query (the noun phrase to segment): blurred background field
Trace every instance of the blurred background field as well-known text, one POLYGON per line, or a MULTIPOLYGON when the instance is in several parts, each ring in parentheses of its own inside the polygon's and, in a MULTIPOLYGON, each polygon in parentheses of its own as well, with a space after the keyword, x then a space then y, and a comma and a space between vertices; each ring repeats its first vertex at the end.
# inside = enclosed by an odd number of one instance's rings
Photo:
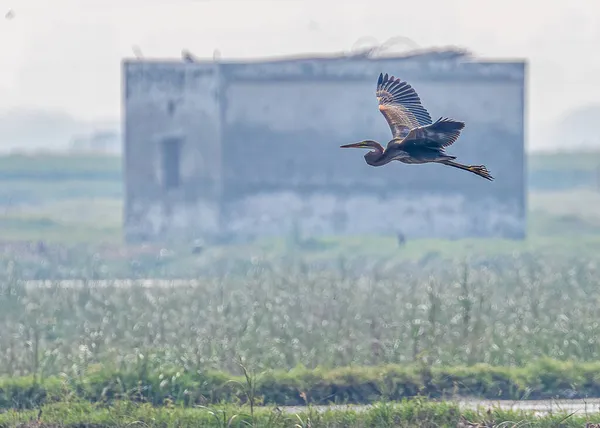
MULTIPOLYGON (((528 156, 528 237, 525 241, 497 239, 410 240, 399 249, 396 236, 367 236, 321 238, 317 240, 289 236, 278 239, 261 239, 249 244, 228 246, 227 251, 252 253, 257 249, 261 255, 279 255, 292 251, 301 253, 308 257, 335 258, 342 254, 360 254, 381 257, 419 258, 427 255, 452 256, 473 254, 482 255, 508 254, 514 251, 537 251, 561 253, 588 252, 600 247, 600 153, 533 153, 528 156)), ((47 245, 79 244, 91 248, 122 247, 123 188, 120 157, 108 155, 42 154, 0 156, 0 239, 3 245, 13 245, 17 242, 42 242, 47 245)), ((191 248, 178 248, 179 257, 191 255, 191 248)), ((204 249, 206 254, 215 254, 219 249, 214 247, 204 249)))

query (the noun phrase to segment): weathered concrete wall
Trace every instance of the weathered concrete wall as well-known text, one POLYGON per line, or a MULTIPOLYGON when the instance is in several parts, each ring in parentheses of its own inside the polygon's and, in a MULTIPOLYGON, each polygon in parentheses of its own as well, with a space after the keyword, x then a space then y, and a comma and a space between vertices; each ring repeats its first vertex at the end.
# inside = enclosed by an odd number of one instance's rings
POLYGON ((291 192, 273 192, 244 197, 231 205, 227 230, 238 236, 252 238, 268 235, 289 236, 296 226, 304 237, 324 235, 345 234, 363 235, 368 234, 378 234, 393 235, 399 231, 409 238, 430 237, 455 239, 471 236, 499 236, 519 238, 522 231, 522 218, 516 210, 507 205, 499 204, 491 198, 483 196, 475 202, 464 194, 438 195, 431 193, 416 195, 403 195, 385 198, 360 193, 345 196, 324 192, 302 195, 291 192))
MULTIPOLYGON (((486 236, 523 237, 526 229, 524 159, 524 64, 482 64, 448 63, 442 70, 422 64, 408 67, 402 62, 375 65, 373 61, 353 61, 304 76, 290 77, 291 70, 265 67, 254 75, 248 66, 231 66, 225 88, 224 147, 231 157, 224 166, 224 182, 227 198, 223 213, 226 225, 236 234, 285 234, 297 226, 307 235, 324 234, 393 233, 398 230, 411 237, 445 237, 486 236), (461 137, 448 151, 465 163, 485 164, 497 179, 492 183, 466 172, 439 165, 406 165, 397 162, 376 169, 365 164, 363 156, 367 151, 356 149, 338 149, 340 144, 371 138, 386 143, 392 137, 384 118, 378 110, 375 95, 376 79, 380 71, 400 76, 413 84, 434 120, 443 115, 466 121, 467 125, 461 137)), ((298 63, 297 69, 307 69, 298 63)))
POLYGON ((124 218, 126 238, 132 240, 175 237, 180 234, 193 239, 195 233, 200 236, 218 229, 219 221, 219 202, 221 195, 221 138, 218 67, 211 64, 194 64, 127 62, 123 68, 125 81, 124 94, 124 132, 125 136, 124 159, 126 198, 124 218), (170 138, 180 139, 181 143, 180 164, 180 185, 167 189, 162 165, 161 143, 170 138))
POLYGON ((430 237, 501 236, 517 238, 525 236, 524 94, 525 68, 523 63, 478 63, 447 61, 424 62, 417 58, 376 60, 308 60, 246 64, 127 63, 126 68, 126 229, 130 236, 167 238, 182 234, 189 238, 219 233, 241 238, 287 234, 297 227, 304 235, 386 233, 402 232, 409 237, 430 237), (382 71, 407 79, 415 88, 434 120, 445 115, 468 123, 461 137, 448 151, 465 163, 485 164, 497 179, 491 183, 464 171, 438 165, 406 165, 396 162, 376 169, 365 164, 363 150, 339 149, 339 145, 369 138, 386 144, 391 136, 387 123, 376 107, 375 89, 377 76, 382 71), (182 162, 183 185, 178 189, 165 190, 161 183, 158 141, 169 134, 185 136, 185 155, 182 162), (169 102, 179 103, 175 113, 169 114, 169 102))

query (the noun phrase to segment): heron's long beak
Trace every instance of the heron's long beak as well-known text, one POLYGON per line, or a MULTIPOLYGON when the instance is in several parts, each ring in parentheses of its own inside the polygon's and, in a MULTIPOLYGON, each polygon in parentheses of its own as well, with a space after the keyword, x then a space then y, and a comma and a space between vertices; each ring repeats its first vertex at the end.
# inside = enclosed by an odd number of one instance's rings
POLYGON ((340 148, 359 148, 363 147, 363 143, 361 142, 357 142, 359 143, 354 143, 340 146, 340 148))

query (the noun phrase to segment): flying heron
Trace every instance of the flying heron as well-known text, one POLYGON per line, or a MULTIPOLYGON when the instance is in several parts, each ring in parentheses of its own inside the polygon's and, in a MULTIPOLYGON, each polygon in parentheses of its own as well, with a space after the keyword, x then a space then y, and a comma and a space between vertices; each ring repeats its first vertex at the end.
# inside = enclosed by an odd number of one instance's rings
POLYGON ((370 140, 339 146, 343 148, 366 148, 371 149, 364 157, 367 164, 374 166, 381 166, 395 160, 408 164, 439 163, 471 172, 490 181, 494 179, 484 165, 465 165, 454 161, 457 157, 446 154, 445 148, 453 144, 459 136, 466 123, 441 117, 433 124, 428 112, 422 105, 419 97, 415 90, 408 83, 387 74, 379 76, 376 93, 379 104, 379 109, 388 123, 393 137, 388 143, 385 149, 376 141, 370 140))

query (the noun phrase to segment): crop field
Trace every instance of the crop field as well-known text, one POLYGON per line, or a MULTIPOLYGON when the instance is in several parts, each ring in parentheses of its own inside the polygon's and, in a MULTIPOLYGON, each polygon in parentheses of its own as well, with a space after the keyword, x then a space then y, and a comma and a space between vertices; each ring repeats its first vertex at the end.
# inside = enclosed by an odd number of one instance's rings
POLYGON ((49 375, 71 371, 74 365, 103 363, 116 368, 133 369, 142 354, 148 368, 175 367, 187 370, 199 369, 236 370, 238 356, 242 356, 255 368, 291 369, 299 365, 331 368, 352 365, 404 364, 426 361, 433 365, 451 366, 484 363, 496 366, 520 366, 544 356, 562 360, 593 361, 600 359, 600 266, 598 257, 585 259, 556 259, 511 258, 477 266, 447 264, 376 266, 368 271, 311 267, 302 264, 282 266, 256 262, 242 275, 207 276, 194 281, 133 283, 87 281, 69 285, 51 281, 45 285, 8 278, 1 285, 2 334, 0 338, 0 371, 11 376, 37 372, 49 375))
POLYGON ((368 426, 424 426, 453 426, 466 421, 524 422, 537 426, 581 426, 596 416, 549 415, 534 420, 532 415, 496 410, 490 415, 421 400, 427 398, 470 397, 509 400, 600 397, 600 198, 596 171, 600 156, 571 154, 561 163, 557 155, 538 155, 529 162, 529 237, 525 240, 414 240, 399 248, 393 237, 363 236, 341 238, 329 237, 302 243, 289 237, 261 240, 245 245, 219 245, 194 255, 189 248, 164 248, 160 246, 128 246, 121 244, 122 186, 119 159, 53 156, 0 158, 0 428, 34 419, 41 408, 47 425, 96 423, 100 426, 124 426, 135 421, 148 426, 223 426, 237 414, 231 426, 310 426, 368 426), (272 411, 263 407, 378 402, 378 407, 363 412, 337 411, 313 414, 310 409, 276 419, 272 411), (111 423, 105 409, 108 405, 115 416, 111 423))

